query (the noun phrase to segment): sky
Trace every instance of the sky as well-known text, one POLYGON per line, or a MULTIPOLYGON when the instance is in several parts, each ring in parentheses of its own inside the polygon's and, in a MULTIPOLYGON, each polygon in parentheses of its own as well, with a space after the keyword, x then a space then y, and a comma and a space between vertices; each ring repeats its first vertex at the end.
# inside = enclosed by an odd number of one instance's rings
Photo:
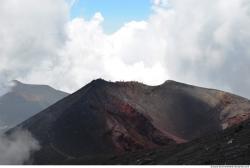
POLYGON ((96 12, 100 12, 105 19, 105 21, 103 24, 104 31, 108 33, 111 33, 117 30, 121 27, 122 27, 124 23, 131 22, 129 21, 134 20, 138 21, 147 19, 149 17, 151 10, 151 0, 76 0, 73 4, 70 14, 71 19, 75 18, 76 17, 83 17, 89 20, 96 12))
POLYGON ((114 81, 127 81, 134 80, 150 85, 158 85, 169 79, 200 86, 228 91, 245 97, 250 98, 250 80, 249 76, 250 68, 250 0, 134 0, 119 1, 111 0, 43 0, 38 3, 34 0, 0 0, 0 95, 8 91, 8 81, 15 79, 28 83, 46 84, 58 89, 72 93, 94 79, 99 78, 114 81))

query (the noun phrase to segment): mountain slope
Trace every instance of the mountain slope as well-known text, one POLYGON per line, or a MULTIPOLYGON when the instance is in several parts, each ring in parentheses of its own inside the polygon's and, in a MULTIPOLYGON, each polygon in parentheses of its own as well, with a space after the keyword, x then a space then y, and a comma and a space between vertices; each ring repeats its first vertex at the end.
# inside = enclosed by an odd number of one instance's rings
POLYGON ((164 147, 156 149, 150 150, 140 151, 132 153, 127 153, 123 155, 117 156, 106 156, 108 157, 93 160, 93 159, 86 160, 81 158, 68 160, 58 164, 86 164, 86 161, 88 164, 117 165, 139 165, 143 164, 150 165, 250 165, 250 120, 247 121, 239 124, 222 131, 217 132, 213 134, 206 135, 200 138, 194 140, 188 143, 164 147))
POLYGON ((18 81, 13 81, 14 84, 10 91, 4 95, 0 97, 0 127, 4 129, 9 128, 7 127, 12 127, 18 124, 32 116, 44 109, 53 104, 57 101, 68 95, 67 93, 60 91, 54 89, 48 86, 44 85, 31 85, 22 83, 18 81))
POLYGON ((64 160, 82 158, 101 157, 114 154, 121 154, 128 151, 134 151, 148 149, 152 149, 163 145, 167 146, 179 143, 190 141, 201 136, 228 128, 249 118, 250 103, 247 99, 221 91, 196 87, 172 81, 168 81, 161 85, 157 86, 149 86, 135 82, 120 82, 112 83, 99 79, 93 81, 75 93, 67 97, 26 121, 17 127, 29 130, 37 140, 41 143, 42 149, 34 155, 33 159, 35 164, 51 164, 64 160))

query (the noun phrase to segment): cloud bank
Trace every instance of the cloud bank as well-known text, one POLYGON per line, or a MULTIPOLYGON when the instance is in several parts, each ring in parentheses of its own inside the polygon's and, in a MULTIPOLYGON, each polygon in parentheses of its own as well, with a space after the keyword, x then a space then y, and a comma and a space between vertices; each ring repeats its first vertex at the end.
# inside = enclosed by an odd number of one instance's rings
POLYGON ((98 12, 89 20, 82 18, 69 19, 69 11, 73 1, 53 0, 47 0, 37 3, 32 0, 2 0, 0 4, 0 55, 1 59, 0 70, 0 77, 2 81, 17 79, 33 83, 44 83, 66 91, 74 91, 95 78, 101 77, 110 80, 136 80, 153 85, 160 84, 166 80, 171 79, 203 86, 226 90, 250 98, 250 79, 248 75, 250 64, 250 0, 211 0, 207 1, 193 0, 153 0, 152 5, 152 12, 147 20, 141 21, 133 21, 126 23, 118 30, 111 34, 107 34, 103 31, 102 24, 106 19, 98 12))
MULTIPOLYGON (((23 79, 31 75, 37 71, 44 72, 48 72, 58 59, 57 53, 60 48, 63 47, 66 37, 64 26, 68 19, 68 10, 69 8, 66 2, 59 0, 43 0, 41 3, 36 1, 30 0, 18 1, 20 0, 2 0, 0 3, 0 62, 1 60, 0 69, 0 79, 2 83, 6 83, 11 80, 16 79, 23 79)), ((46 76, 41 76, 41 82, 45 77, 46 76)), ((33 81, 37 82, 38 77, 33 81)), ((4 92, 3 86, 1 91, 4 92)))
POLYGON ((40 147, 38 141, 35 140, 28 131, 21 130, 17 130, 9 136, 1 135, 0 136, 0 164, 3 165, 19 165, 29 161, 29 160, 31 153, 37 150, 39 150, 40 147))

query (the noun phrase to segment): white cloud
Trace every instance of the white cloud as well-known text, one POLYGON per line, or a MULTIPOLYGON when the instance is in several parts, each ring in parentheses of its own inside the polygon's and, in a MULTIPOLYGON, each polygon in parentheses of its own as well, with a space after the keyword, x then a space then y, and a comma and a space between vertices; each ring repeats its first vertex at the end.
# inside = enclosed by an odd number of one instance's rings
POLYGON ((40 70, 45 70, 39 68, 45 64, 49 67, 49 65, 56 61, 57 50, 62 47, 66 38, 66 34, 64 32, 64 25, 68 18, 68 7, 65 2, 58 0, 44 0, 41 2, 30 0, 25 0, 21 1, 17 0, 2 0, 0 3, 0 57, 1 61, 0 70, 0 78, 2 82, 5 82, 17 78, 23 78, 30 75, 33 71, 40 70))
POLYGON ((166 7, 170 5, 169 2, 169 0, 152 0, 154 6, 159 7, 166 7))
POLYGON ((21 130, 17 130, 10 135, 8 136, 4 135, 0 135, 0 164, 3 165, 18 165, 26 163, 24 162, 29 162, 30 157, 31 153, 40 149, 40 147, 38 141, 33 138, 31 134, 27 131, 21 130))
MULTIPOLYGON (((194 84, 228 90, 241 95, 250 97, 250 80, 248 76, 250 64, 250 51, 249 47, 250 41, 250 5, 249 0, 211 0, 207 1, 193 0, 153 0, 152 13, 148 19, 143 21, 133 21, 126 23, 118 30, 111 34, 107 34, 103 31, 102 24, 105 20, 99 11, 89 21, 82 18, 76 18, 70 21, 68 17, 69 8, 63 0, 46 0, 39 4, 31 0, 25 0, 21 2, 16 0, 5 0, 0 2, 0 38, 0 55, 2 64, 0 66, 0 79, 4 81, 6 79, 17 78, 28 82, 49 84, 57 88, 69 91, 74 91, 93 79, 101 77, 110 80, 138 80, 153 85, 161 83, 169 78, 194 84)), ((69 1, 71 7, 74 1, 69 1)))
POLYGON ((168 68, 170 77, 179 80, 186 82, 233 91, 235 93, 250 97, 248 72, 249 70, 250 49, 247 47, 250 43, 250 32, 249 34, 250 22, 249 9, 250 5, 248 0, 223 0, 209 1, 187 0, 184 1, 174 0, 169 2, 173 5, 173 9, 159 11, 154 17, 155 20, 160 19, 161 27, 166 29, 161 31, 166 36, 165 40, 170 42, 174 46, 167 50, 166 57, 166 67, 168 68))

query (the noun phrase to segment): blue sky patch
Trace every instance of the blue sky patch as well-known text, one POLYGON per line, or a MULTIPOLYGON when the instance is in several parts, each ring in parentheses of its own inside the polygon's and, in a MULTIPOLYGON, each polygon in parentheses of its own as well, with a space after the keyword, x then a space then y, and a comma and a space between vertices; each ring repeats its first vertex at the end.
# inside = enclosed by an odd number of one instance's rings
POLYGON ((72 19, 76 17, 83 17, 88 20, 97 12, 101 12, 104 18, 105 19, 103 24, 104 30, 105 32, 109 33, 113 32, 117 30, 125 23, 134 20, 138 21, 147 19, 151 11, 151 0, 77 0, 73 6, 71 10, 71 17, 72 19))

